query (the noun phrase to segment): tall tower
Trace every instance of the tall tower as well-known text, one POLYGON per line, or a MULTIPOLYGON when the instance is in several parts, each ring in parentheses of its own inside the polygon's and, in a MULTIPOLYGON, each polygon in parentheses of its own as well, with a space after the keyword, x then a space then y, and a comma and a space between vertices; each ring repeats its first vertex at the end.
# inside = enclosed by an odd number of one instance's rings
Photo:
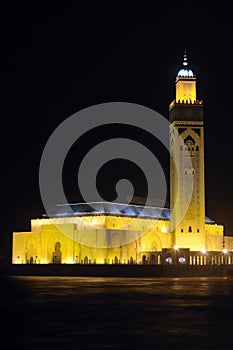
POLYGON ((171 218, 172 246, 176 245, 181 248, 188 248, 192 251, 199 251, 205 247, 205 204, 204 181, 204 133, 203 102, 196 99, 196 77, 188 65, 187 56, 185 51, 182 69, 178 73, 175 83, 176 91, 175 99, 169 106, 170 132, 170 184, 171 218))

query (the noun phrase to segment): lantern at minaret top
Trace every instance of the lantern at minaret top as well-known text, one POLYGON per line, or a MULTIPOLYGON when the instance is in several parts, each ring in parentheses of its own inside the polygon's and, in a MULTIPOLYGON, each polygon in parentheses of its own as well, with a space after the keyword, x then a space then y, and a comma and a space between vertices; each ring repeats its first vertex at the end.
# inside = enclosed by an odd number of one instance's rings
POLYGON ((184 54, 183 64, 183 68, 179 70, 176 80, 176 102, 185 103, 194 103, 196 100, 196 78, 192 71, 189 67, 188 64, 186 50, 184 54))

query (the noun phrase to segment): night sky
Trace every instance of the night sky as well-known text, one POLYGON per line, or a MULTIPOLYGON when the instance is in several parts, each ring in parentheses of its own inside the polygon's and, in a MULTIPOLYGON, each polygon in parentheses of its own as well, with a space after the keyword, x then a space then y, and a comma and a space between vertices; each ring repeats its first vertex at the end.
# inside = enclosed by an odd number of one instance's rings
MULTIPOLYGON (((122 2, 93 2, 82 6, 77 2, 65 2, 61 5, 55 4, 37 5, 13 4, 1 9, 1 65, 1 205, 0 254, 10 257, 12 231, 30 231, 30 219, 40 217, 44 210, 39 191, 39 169, 40 159, 47 140, 58 125, 74 113, 84 108, 100 103, 118 101, 136 103, 153 109, 168 118, 168 106, 175 96, 175 80, 177 72, 181 68, 184 50, 187 50, 189 65, 197 77, 197 97, 204 100, 205 120, 205 142, 206 214, 220 224, 225 224, 225 234, 233 234, 232 205, 233 192, 232 137, 232 104, 233 58, 232 41, 233 25, 231 11, 227 6, 217 7, 211 1, 211 6, 195 3, 189 6, 186 2, 149 6, 145 4, 127 6, 122 2)), ((114 181, 126 176, 135 183, 135 194, 144 196, 146 189, 143 175, 132 163, 119 165, 117 161, 109 164, 103 169, 97 183, 107 201, 114 198, 114 181), (113 178, 113 184, 105 183, 108 178, 113 178)), ((138 130, 115 129, 101 129, 89 134, 87 138, 80 140, 83 154, 96 143, 117 135, 144 140, 153 151, 153 140, 140 134, 138 130)), ((69 200, 75 202, 83 201, 75 183, 78 163, 82 157, 74 147, 69 154, 64 170, 64 187, 69 200)), ((159 156, 166 173, 169 174, 168 155, 161 152, 159 156)))

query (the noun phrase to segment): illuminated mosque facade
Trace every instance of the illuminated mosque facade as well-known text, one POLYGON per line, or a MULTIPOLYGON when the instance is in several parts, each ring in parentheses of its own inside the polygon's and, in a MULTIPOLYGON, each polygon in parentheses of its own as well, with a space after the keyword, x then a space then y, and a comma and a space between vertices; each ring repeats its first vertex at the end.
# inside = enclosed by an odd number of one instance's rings
POLYGON ((169 106, 170 131, 170 209, 151 206, 144 207, 136 204, 119 204, 108 202, 90 203, 81 203, 65 205, 57 205, 56 210, 52 216, 45 215, 40 218, 31 220, 31 232, 13 232, 12 251, 12 264, 182 264, 197 265, 220 264, 233 264, 233 237, 224 235, 224 227, 206 216, 205 211, 204 151, 204 127, 203 102, 196 98, 196 77, 188 65, 187 58, 185 53, 182 69, 178 73, 175 83, 176 89, 176 96, 169 106), (191 185, 193 189, 189 199, 187 195, 191 185), (179 143, 182 137, 183 144, 179 143), (72 208, 72 214, 68 209, 72 208))

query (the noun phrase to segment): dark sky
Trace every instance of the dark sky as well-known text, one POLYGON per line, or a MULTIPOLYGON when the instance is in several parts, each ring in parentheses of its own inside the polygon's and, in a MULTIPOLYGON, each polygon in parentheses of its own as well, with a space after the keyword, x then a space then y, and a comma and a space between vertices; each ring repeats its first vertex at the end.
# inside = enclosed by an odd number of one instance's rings
MULTIPOLYGON (((168 106, 174 97, 175 87, 174 83, 176 75, 182 64, 183 51, 187 50, 190 67, 197 76, 198 98, 204 100, 205 115, 206 187, 206 214, 225 226, 225 234, 233 234, 232 205, 233 192, 232 139, 232 83, 233 79, 232 66, 233 59, 232 40, 233 27, 230 8, 221 3, 221 9, 211 2, 211 6, 196 3, 189 6, 186 2, 149 6, 141 2, 140 6, 132 5, 127 6, 122 2, 91 2, 81 6, 78 1, 72 2, 65 2, 61 4, 39 5, 13 4, 1 9, 1 126, 1 197, 2 211, 0 237, 0 254, 9 255, 12 231, 30 230, 30 218, 40 217, 44 210, 39 191, 38 174, 41 155, 47 140, 56 127, 73 113, 92 105, 106 102, 119 101, 135 103, 150 107, 168 118, 168 106)), ((127 132, 139 140, 143 137, 135 131, 113 129, 90 135, 86 140, 81 140, 83 152, 105 138, 119 134, 126 137, 127 132)), ((106 166, 98 183, 106 199, 111 199, 111 183, 104 187, 101 181, 112 176, 114 180, 125 175, 122 169, 127 169, 126 165, 121 166, 117 163, 106 166)), ((72 182, 76 180, 73 174, 79 154, 72 163, 72 151, 63 176, 67 179, 67 197, 72 201, 81 201, 80 196, 72 182)), ((128 164, 127 175, 131 179, 133 173, 138 175, 135 180, 136 194, 142 195, 145 188, 143 175, 132 164, 128 164)), ((168 173, 167 155, 160 160, 168 173)))

